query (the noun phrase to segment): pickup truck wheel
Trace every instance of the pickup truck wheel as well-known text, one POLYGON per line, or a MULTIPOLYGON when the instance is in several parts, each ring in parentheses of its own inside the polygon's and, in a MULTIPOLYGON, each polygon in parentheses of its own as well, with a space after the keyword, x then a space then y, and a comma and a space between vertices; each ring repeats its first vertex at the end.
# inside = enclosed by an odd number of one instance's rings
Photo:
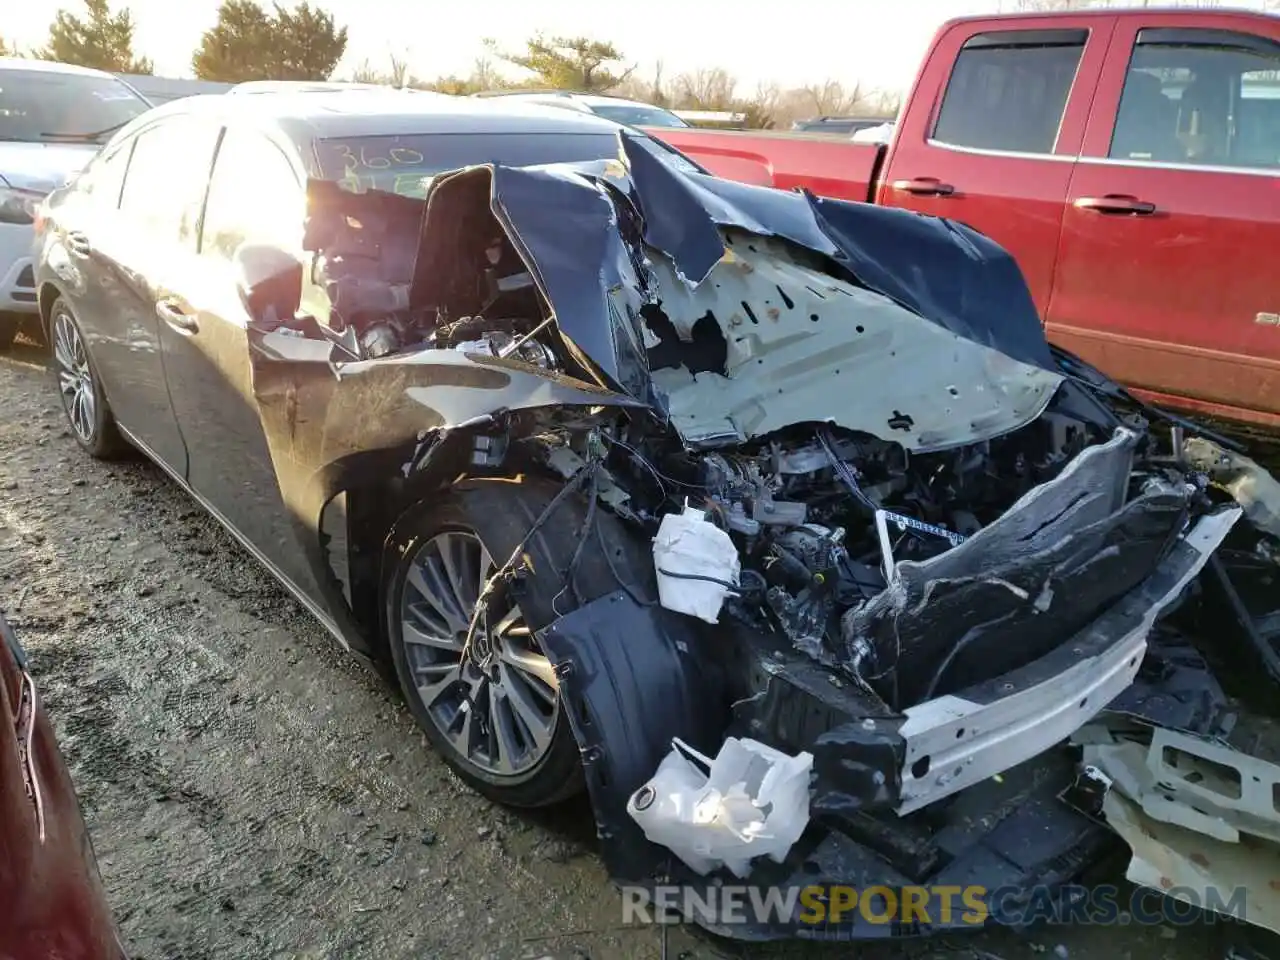
POLYGON ((127 452, 128 446, 117 429, 79 326, 68 304, 59 297, 51 307, 49 325, 52 354, 51 369, 72 434, 80 445, 93 457, 106 460, 117 458, 127 452))
POLYGON ((457 491, 440 505, 421 505, 384 590, 389 647, 399 684, 416 719, 435 748, 458 776, 490 800, 516 807, 542 807, 565 800, 584 789, 579 750, 561 706, 556 675, 535 634, 574 607, 618 589, 608 561, 599 553, 601 540, 609 543, 613 567, 644 589, 643 577, 632 573, 643 552, 614 517, 597 510, 592 524, 603 524, 599 538, 588 533, 590 548, 582 550, 572 590, 563 578, 577 547, 587 505, 580 495, 564 498, 523 548, 528 560, 518 584, 501 584, 493 593, 469 648, 463 646, 482 586, 505 563, 561 486, 529 479, 512 481, 472 481, 469 492, 457 491))

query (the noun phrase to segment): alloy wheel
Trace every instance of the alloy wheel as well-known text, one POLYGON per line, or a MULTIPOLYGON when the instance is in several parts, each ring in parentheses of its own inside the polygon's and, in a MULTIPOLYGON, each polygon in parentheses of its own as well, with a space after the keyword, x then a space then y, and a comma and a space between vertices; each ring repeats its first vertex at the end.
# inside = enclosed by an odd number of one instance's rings
POLYGON ((54 353, 61 398, 71 426, 80 440, 86 444, 92 443, 96 428, 97 396, 85 346, 73 319, 64 312, 58 312, 54 322, 54 353))
POLYGON ((541 652, 519 609, 504 586, 491 594, 468 649, 463 648, 482 585, 495 573, 495 563, 477 537, 469 531, 453 530, 440 533, 422 543, 407 569, 400 611, 401 641, 417 694, 433 723, 461 758, 494 777, 517 777, 536 765, 551 746, 557 715, 557 680, 549 659, 541 652))

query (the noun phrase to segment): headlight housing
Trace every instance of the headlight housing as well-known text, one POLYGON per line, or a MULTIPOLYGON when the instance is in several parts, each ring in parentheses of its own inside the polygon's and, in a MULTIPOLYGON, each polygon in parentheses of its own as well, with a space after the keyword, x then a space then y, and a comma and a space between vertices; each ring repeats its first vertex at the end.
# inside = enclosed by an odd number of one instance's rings
POLYGON ((26 225, 34 223, 40 206, 49 191, 18 188, 0 184, 0 223, 26 225))

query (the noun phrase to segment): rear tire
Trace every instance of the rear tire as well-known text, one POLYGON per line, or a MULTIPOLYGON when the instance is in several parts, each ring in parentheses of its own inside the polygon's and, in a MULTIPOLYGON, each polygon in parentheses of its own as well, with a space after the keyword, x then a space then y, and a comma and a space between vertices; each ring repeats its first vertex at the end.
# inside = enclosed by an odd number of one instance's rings
POLYGON ((52 355, 50 367, 72 435, 91 456, 105 460, 116 459, 128 453, 130 448, 117 429, 94 365, 79 325, 69 305, 61 297, 51 305, 48 331, 52 355))
MULTIPOLYGON (((464 634, 473 612, 481 575, 486 579, 505 562, 561 487, 535 478, 516 481, 472 481, 440 503, 418 505, 397 528, 408 531, 384 590, 389 648, 399 684, 413 715, 436 750, 457 775, 489 800, 515 807, 544 807, 567 799, 584 789, 579 750, 560 704, 557 680, 535 637, 538 631, 574 608, 619 588, 593 533, 582 551, 571 591, 562 579, 577 546, 587 506, 583 496, 572 495, 560 503, 524 548, 529 561, 519 589, 499 588, 489 604, 488 630, 463 660, 460 642, 447 649, 447 634, 464 634), (452 582, 462 582, 470 602, 460 611, 443 600, 426 597, 452 582), (481 547, 490 564, 484 574, 467 569, 482 558, 481 547), (503 760, 507 742, 514 747, 503 760)), ((613 516, 597 510, 593 524, 599 524, 616 568, 642 591, 653 591, 634 567, 646 552, 613 516)))

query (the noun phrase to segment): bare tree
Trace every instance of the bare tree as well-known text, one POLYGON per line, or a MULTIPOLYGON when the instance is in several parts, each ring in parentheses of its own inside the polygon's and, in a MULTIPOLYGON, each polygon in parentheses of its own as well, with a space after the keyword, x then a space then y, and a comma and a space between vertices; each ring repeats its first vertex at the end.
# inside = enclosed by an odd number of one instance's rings
POLYGON ((653 77, 650 88, 649 97, 650 101, 657 105, 665 105, 668 99, 664 84, 664 63, 663 59, 658 59, 655 64, 653 77))
POLYGON ((703 110, 720 110, 732 106, 736 98, 737 79, 722 68, 716 67, 702 69, 682 74, 676 78, 674 100, 679 106, 703 110))
POLYGON ((1022 12, 1048 12, 1078 9, 1096 5, 1095 0, 1000 0, 998 8, 1001 12, 1009 11, 1022 12))
POLYGON ((358 83, 381 84, 401 88, 409 85, 414 81, 409 72, 407 58, 390 53, 388 68, 385 72, 374 67, 366 57, 352 72, 351 79, 358 83))
POLYGON ((846 115, 856 110, 865 98, 866 93, 860 83, 855 83, 850 89, 838 80, 828 80, 820 84, 809 84, 803 89, 810 99, 814 113, 820 116, 833 116, 846 115))
POLYGON ((746 115, 746 126, 753 128, 769 129, 776 126, 784 93, 780 85, 775 82, 760 81, 757 85, 753 96, 745 102, 743 111, 746 115))
POLYGON ((900 91, 878 91, 871 100, 871 113, 888 118, 896 118, 900 113, 903 105, 904 97, 900 91))
MULTIPOLYGON (((1093 7, 1123 8, 1127 7, 1172 6, 1182 6, 1206 8, 1213 8, 1222 6, 1222 0, 1157 0, 1153 4, 1153 0, 999 0, 999 11, 1036 12, 1047 12, 1077 10, 1093 7)), ((1269 5, 1280 6, 1276 0, 1264 0, 1264 8, 1269 5)))
POLYGON ((407 58, 398 56, 393 52, 389 56, 390 65, 388 77, 388 83, 397 88, 403 88, 408 85, 411 78, 409 74, 407 58))

